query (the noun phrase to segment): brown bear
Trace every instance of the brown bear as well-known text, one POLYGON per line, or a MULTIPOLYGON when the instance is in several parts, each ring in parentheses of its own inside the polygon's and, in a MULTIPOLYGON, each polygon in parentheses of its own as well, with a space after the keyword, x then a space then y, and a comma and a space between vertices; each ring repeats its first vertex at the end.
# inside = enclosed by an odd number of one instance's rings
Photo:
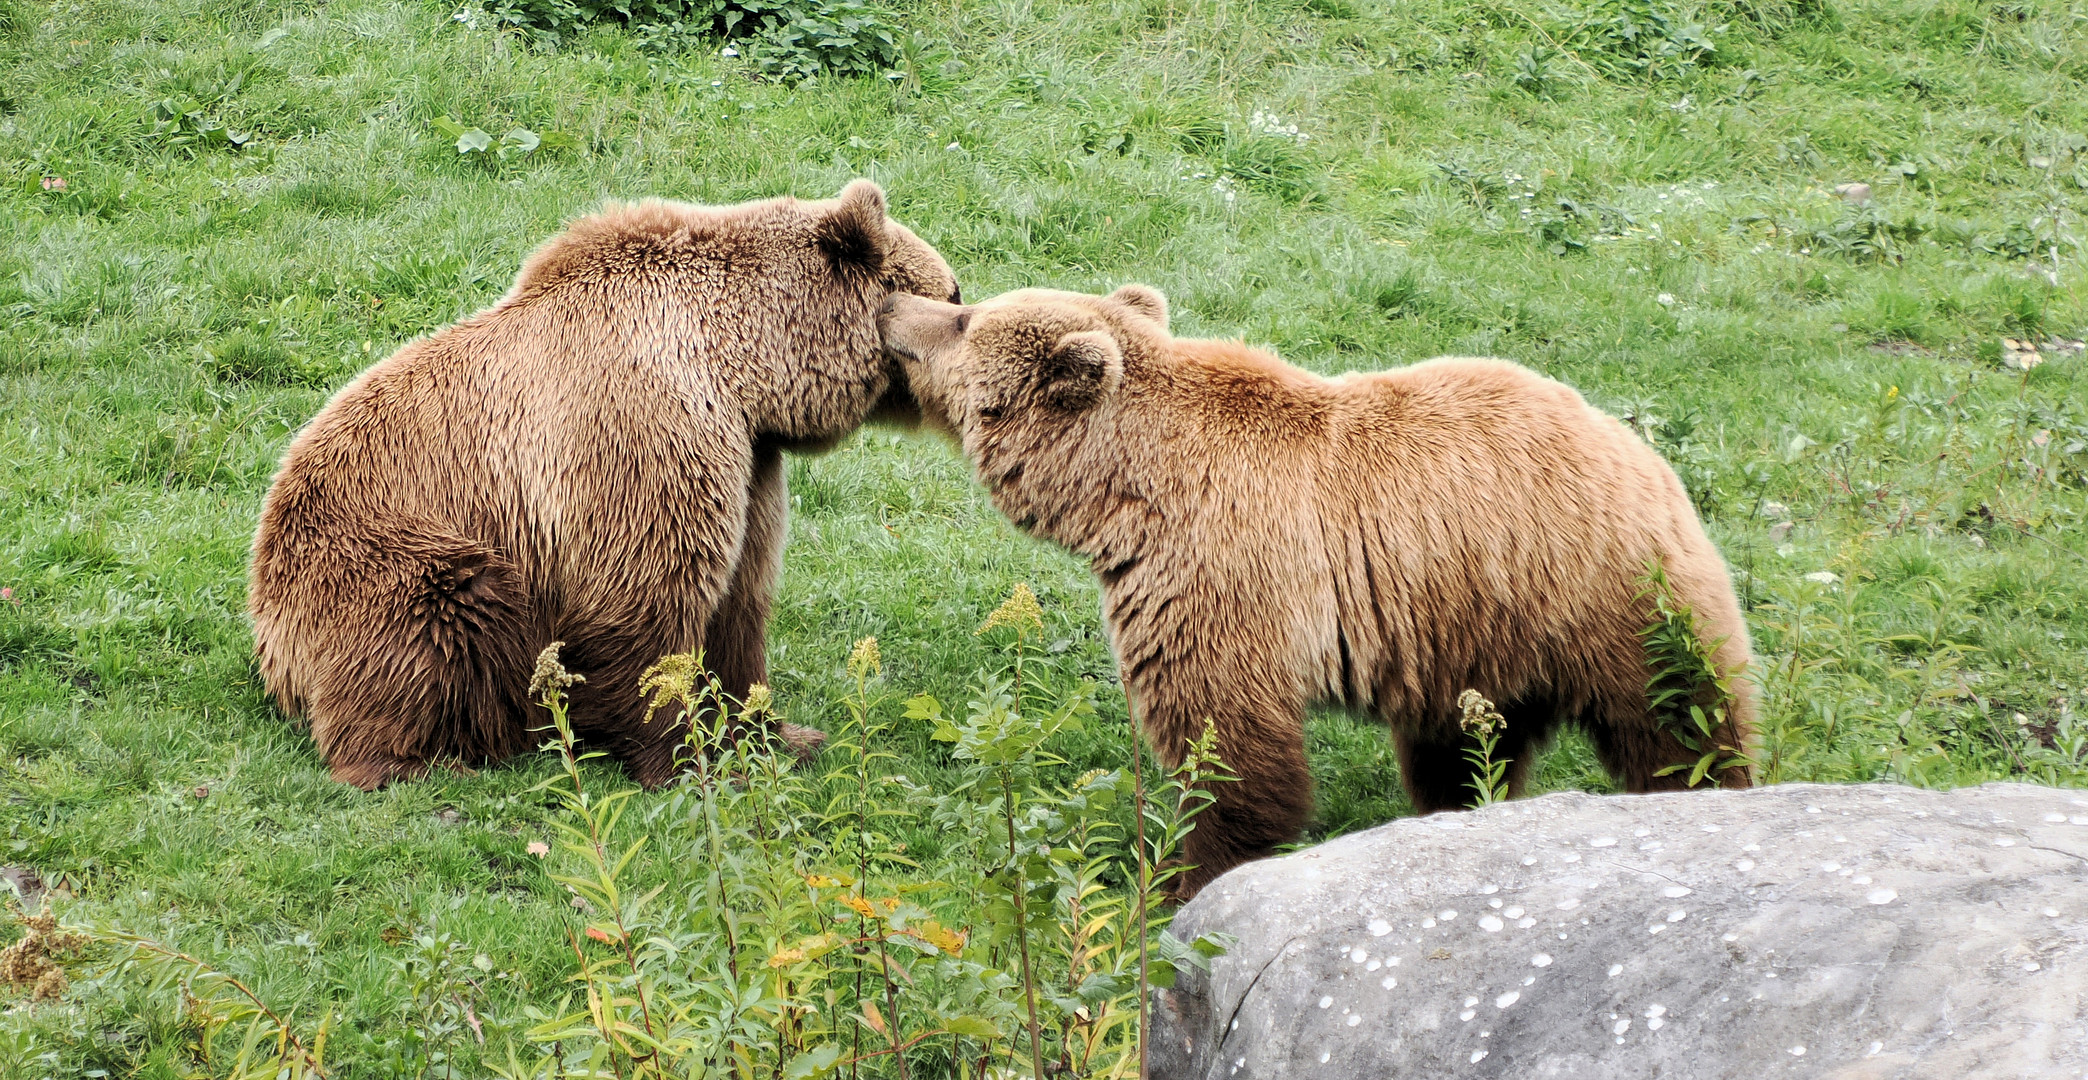
MULTIPOLYGON (((1442 358, 1398 370, 1323 378, 1237 342, 1172 339, 1163 296, 1139 285, 1102 297, 1026 289, 970 306, 900 295, 887 302, 883 330, 927 421, 958 439, 999 509, 1023 529, 1091 558, 1123 684, 1159 757, 1173 767, 1209 718, 1235 782, 1213 784, 1216 800, 1187 840, 1184 897, 1227 869, 1295 838, 1313 810, 1302 732, 1307 706, 1324 703, 1372 714, 1391 728, 1408 794, 1422 813, 1465 805, 1474 795, 1457 700, 1470 688, 1501 704, 1511 789, 1519 788, 1540 741, 1562 721, 1586 729, 1610 772, 1631 792, 1684 787, 1687 777, 1662 768, 1698 760, 1649 710, 1645 577, 1656 558, 1739 696, 1720 742, 1741 747, 1752 717, 1747 633, 1726 570, 1671 469, 1633 433, 1563 385, 1503 360, 1442 358)), ((1744 766, 1715 777, 1733 787, 1751 782, 1744 766)))
POLYGON ((671 778, 684 731, 663 719, 645 724, 638 676, 663 654, 698 651, 735 698, 765 677, 764 634, 779 567, 787 506, 782 451, 829 447, 885 402, 912 409, 876 327, 880 307, 895 291, 958 299, 953 272, 934 250, 887 216, 883 191, 859 179, 829 201, 778 198, 721 207, 648 200, 583 217, 531 254, 509 292, 492 307, 397 351, 344 386, 290 444, 267 497, 254 545, 249 602, 264 683, 286 714, 305 716, 335 779, 368 789, 423 773, 433 761, 494 761, 536 743, 526 692, 535 655, 552 640, 565 640, 564 665, 587 678, 570 697, 575 734, 609 750, 647 788, 671 778))

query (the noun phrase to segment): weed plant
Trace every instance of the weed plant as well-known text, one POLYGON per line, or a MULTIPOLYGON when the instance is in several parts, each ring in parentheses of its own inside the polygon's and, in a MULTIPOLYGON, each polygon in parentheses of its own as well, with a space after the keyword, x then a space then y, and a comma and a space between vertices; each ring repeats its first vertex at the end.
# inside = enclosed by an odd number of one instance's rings
POLYGON ((1685 774, 1686 785, 1693 788, 1727 769, 1750 769, 1754 763, 1734 726, 1732 712, 1737 699, 1734 681, 1747 673, 1726 671, 1716 656, 1725 639, 1706 639, 1698 627, 1693 609, 1675 594, 1663 564, 1656 557, 1646 567, 1641 598, 1649 604, 1652 621, 1640 630, 1650 672, 1646 687, 1648 712, 1696 759, 1667 766, 1654 775, 1685 774))
POLYGON ((1475 690, 1467 689, 1459 696, 1460 728, 1473 742, 1464 754, 1472 766, 1472 786, 1475 796, 1470 805, 1479 808, 1509 800, 1508 770, 1513 760, 1495 758, 1506 720, 1492 702, 1475 690))
MULTIPOLYGON (((683 39, 597 19, 546 45, 496 19, 421 0, 227 3, 5 0, 0 35, 0 869, 70 922, 137 934, 236 979, 308 1037, 330 1015, 325 1063, 351 1077, 481 1075, 557 1052, 525 1037, 585 1000, 569 927, 593 960, 614 959, 561 882, 588 864, 553 841, 568 777, 556 753, 362 795, 330 783, 309 742, 262 699, 242 611, 245 556, 263 490, 288 436, 363 365, 499 296, 530 246, 605 198, 827 196, 856 174, 884 182, 898 216, 949 255, 970 295, 1034 284, 1101 291, 1137 279, 1168 291, 1178 333, 1244 337, 1329 375, 1449 353, 1505 355, 1565 381, 1636 425, 1676 466, 1736 575, 1758 660, 1762 739, 1752 750, 1764 780, 2084 783, 2088 701, 2088 363, 2054 347, 2023 371, 2000 342, 2088 337, 2080 248, 2088 175, 2088 41, 2066 3, 1885 0, 1731 4, 1359 4, 1346 0, 1050 0, 904 5, 896 58, 866 77, 777 78, 699 29, 683 39), (443 117, 489 149, 461 152, 443 117)), ((919 435, 876 428, 790 468, 793 526, 769 647, 774 707, 836 733, 834 748, 778 783, 807 785, 817 871, 867 883, 791 893, 833 917, 782 933, 883 934, 837 897, 915 898, 1008 979, 1021 965, 1009 913, 973 919, 967 906, 1024 893, 1041 1055, 1024 998, 995 982, 991 1068, 1064 1054, 1065 903, 1017 834, 1020 879, 1010 879, 998 781, 904 712, 903 698, 929 694, 961 728, 989 670, 972 630, 1022 580, 1041 603, 1020 680, 1036 718, 1092 680, 1091 711, 1041 745, 1017 814, 1081 789, 1090 770, 1143 778, 1086 565, 1003 524, 953 451, 919 435), (843 658, 875 636, 883 680, 858 686, 843 658), (849 700, 903 686, 853 736, 849 700), (934 795, 971 800, 962 829, 930 813, 934 795)), ((206 1030, 148 978, 89 979, 0 1019, 0 1075, 216 1076, 252 1018, 206 1030)), ((782 848, 743 847, 744 871, 709 860, 699 791, 628 796, 613 850, 651 834, 618 879, 666 927, 722 877, 749 928, 782 848)), ((1331 713, 1309 726, 1321 838, 1409 813, 1383 731, 1331 713)), ((896 1023, 875 962, 850 948, 808 962, 846 972, 815 1019, 762 1022, 775 1047, 845 1031, 848 1058, 893 1045, 855 1005, 867 998, 902 1043, 966 1013, 898 983, 896 1023)), ((1109 855, 1084 906, 1138 900, 1118 870, 1141 822, 1114 787, 1085 844, 1109 855)), ((1587 741, 1568 735, 1532 765, 1532 790, 1609 789, 1587 741)), ((932 1076, 984 1037, 936 1034, 858 1068, 932 1076)), ((585 790, 605 798, 626 786, 611 768, 577 762, 585 790)), ((959 962, 886 941, 911 973, 959 962)))

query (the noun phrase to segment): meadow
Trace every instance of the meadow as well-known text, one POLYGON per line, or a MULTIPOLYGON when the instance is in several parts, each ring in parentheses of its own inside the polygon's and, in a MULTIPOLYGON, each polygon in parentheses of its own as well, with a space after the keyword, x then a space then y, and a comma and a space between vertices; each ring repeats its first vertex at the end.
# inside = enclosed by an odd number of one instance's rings
MULTIPOLYGON (((1032 284, 1095 291, 1142 280, 1170 295, 1177 334, 1245 338, 1319 372, 1380 368, 1447 353, 1507 356, 1565 381, 1631 423, 1677 467, 1727 558, 1749 613, 1766 707, 1756 757, 1765 780, 2088 783, 2088 307, 2082 250, 2088 194, 2088 9, 2077 0, 1010 0, 790 9, 854 22, 830 64, 814 46, 722 49, 705 3, 696 25, 548 24, 538 8, 387 0, 0 0, 0 854, 0 874, 71 921, 149 937, 232 977, 304 1027, 330 1015, 332 1076, 483 1076, 569 988, 586 904, 556 876, 589 870, 558 827, 586 820, 559 792, 617 792, 620 773, 546 753, 366 794, 330 782, 308 739, 262 697, 243 611, 246 553, 263 492, 288 437, 360 367, 498 297, 531 247, 607 198, 827 197, 854 175, 882 182, 897 216, 947 255, 970 297, 1032 284)), ((1083 724, 1042 742, 1026 783, 1057 791, 1129 765, 1129 729, 1086 566, 1002 522, 951 447, 922 433, 870 427, 828 455, 791 461, 792 532, 769 650, 776 709, 855 745, 794 774, 803 806, 828 808, 872 773, 906 778, 875 806, 885 877, 927 896, 959 870, 963 834, 927 802, 985 774, 900 703, 923 692, 957 709, 1010 664, 1009 632, 975 633, 1018 583, 1035 590, 1041 620, 1022 646, 1038 701, 1092 700, 1083 724)), ((88 950, 63 1001, 4 1000, 0 1073, 25 1077, 177 1077, 233 1070, 166 964, 94 975, 107 945, 88 950)), ((1310 730, 1320 839, 1409 813, 1383 731, 1331 714, 1310 730)), ((717 832, 663 825, 627 873, 698 892, 717 832)), ((1583 739, 1566 736, 1542 760, 1538 789, 1611 789, 1583 739)), ((624 798, 632 824, 686 814, 689 788, 624 798)), ((1006 968, 1004 940, 983 933, 950 959, 1006 968)), ((922 1043, 914 1075, 957 1074, 922 1043)), ((835 849, 831 813, 801 839, 835 849)), ((795 866, 763 832, 764 867, 795 866)), ((1119 860, 1126 840, 1098 834, 1095 851, 1119 860)))

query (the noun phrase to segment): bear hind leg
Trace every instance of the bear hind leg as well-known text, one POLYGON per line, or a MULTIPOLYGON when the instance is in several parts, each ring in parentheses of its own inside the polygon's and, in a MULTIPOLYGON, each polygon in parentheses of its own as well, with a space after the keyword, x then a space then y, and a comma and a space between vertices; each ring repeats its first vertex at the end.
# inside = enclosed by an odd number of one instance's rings
POLYGON ((537 636, 525 587, 515 569, 495 553, 482 549, 470 549, 426 565, 411 616, 428 644, 442 690, 439 712, 451 725, 448 730, 432 733, 427 758, 454 757, 469 762, 502 759, 526 748, 527 682, 533 666, 537 636))
MULTIPOLYGON (((1472 759, 1481 747, 1478 741, 1458 728, 1454 719, 1423 732, 1404 732, 1394 723, 1394 740, 1403 784, 1417 814, 1469 808, 1479 800, 1480 766, 1472 759)), ((1511 799, 1522 795, 1536 757, 1556 720, 1555 708, 1547 700, 1513 702, 1499 707, 1505 722, 1492 751, 1492 761, 1508 763, 1502 778, 1511 799)))
POLYGON ((412 759, 369 756, 336 760, 330 763, 330 775, 335 781, 353 786, 365 791, 373 791, 394 782, 412 781, 423 777, 428 771, 428 763, 412 759))
POLYGON ((429 765, 446 758, 472 763, 502 759, 524 748, 526 697, 534 632, 527 594, 518 572, 495 552, 454 538, 410 535, 400 540, 392 567, 359 569, 366 586, 343 595, 334 612, 342 636, 335 646, 338 658, 309 699, 314 736, 335 778, 367 790, 424 775, 429 765))
MULTIPOLYGON (((611 751, 624 766, 629 776, 644 789, 650 791, 657 790, 672 781, 679 773, 684 763, 685 744, 665 738, 650 740, 619 740, 611 751)), ((652 723, 663 724, 669 721, 657 718, 652 723)))
POLYGON ((1689 790, 1693 787, 1752 787, 1752 769, 1744 763, 1725 769, 1713 769, 1694 786, 1689 781, 1705 751, 1715 746, 1744 746, 1750 727, 1752 687, 1742 686, 1737 691, 1743 696, 1730 707, 1732 719, 1715 730, 1709 747, 1697 736, 1698 749, 1690 748, 1639 700, 1596 710, 1594 721, 1584 725, 1607 771, 1629 793, 1689 790))
POLYGON ((1472 779, 1474 768, 1465 755, 1466 747, 1461 741, 1428 741, 1418 735, 1395 734, 1395 746, 1402 783, 1417 814, 1426 814, 1469 807, 1476 797, 1472 779))

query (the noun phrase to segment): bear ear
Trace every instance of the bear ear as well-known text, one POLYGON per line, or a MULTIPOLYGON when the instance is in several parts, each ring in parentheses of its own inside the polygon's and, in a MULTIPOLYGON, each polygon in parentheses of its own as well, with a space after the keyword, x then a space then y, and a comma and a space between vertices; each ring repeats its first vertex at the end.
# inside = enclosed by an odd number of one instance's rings
POLYGON ((1168 304, 1163 294, 1151 287, 1139 284, 1126 284, 1106 298, 1128 307, 1156 323, 1164 330, 1168 328, 1169 322, 1168 304))
POLYGON ((1058 340, 1043 357, 1037 377, 1039 394, 1046 405, 1071 411, 1088 408, 1121 385, 1123 374, 1122 354, 1115 340, 1105 331, 1094 330, 1068 334, 1058 340))
POLYGON ((886 224, 886 200, 881 188, 874 182, 858 178, 847 185, 836 200, 836 206, 818 226, 817 242, 822 252, 839 268, 850 268, 876 272, 881 269, 885 260, 889 242, 886 224))

